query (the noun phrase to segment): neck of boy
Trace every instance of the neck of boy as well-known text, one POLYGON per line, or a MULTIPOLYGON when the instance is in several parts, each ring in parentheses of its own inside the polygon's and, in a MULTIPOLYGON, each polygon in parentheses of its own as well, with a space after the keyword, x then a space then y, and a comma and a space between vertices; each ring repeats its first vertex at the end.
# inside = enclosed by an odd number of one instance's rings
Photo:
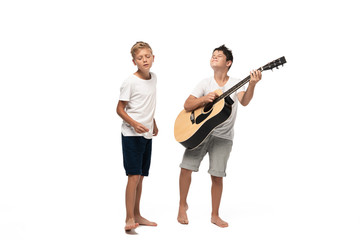
POLYGON ((216 82, 217 82, 220 87, 224 86, 227 82, 229 78, 228 74, 227 76, 227 71, 215 71, 214 74, 214 78, 216 82))
POLYGON ((141 79, 145 80, 149 80, 151 79, 151 75, 149 71, 148 72, 144 72, 139 70, 133 74, 141 79))

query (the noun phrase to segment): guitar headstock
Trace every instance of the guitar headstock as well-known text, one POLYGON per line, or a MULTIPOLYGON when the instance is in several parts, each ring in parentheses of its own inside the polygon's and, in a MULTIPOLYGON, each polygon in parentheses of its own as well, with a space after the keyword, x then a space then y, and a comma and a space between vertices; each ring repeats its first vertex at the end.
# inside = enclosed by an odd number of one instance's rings
POLYGON ((286 63, 286 60, 284 56, 282 57, 281 57, 265 65, 260 69, 263 71, 268 70, 272 70, 273 68, 277 68, 277 70, 279 65, 284 66, 282 65, 286 63))

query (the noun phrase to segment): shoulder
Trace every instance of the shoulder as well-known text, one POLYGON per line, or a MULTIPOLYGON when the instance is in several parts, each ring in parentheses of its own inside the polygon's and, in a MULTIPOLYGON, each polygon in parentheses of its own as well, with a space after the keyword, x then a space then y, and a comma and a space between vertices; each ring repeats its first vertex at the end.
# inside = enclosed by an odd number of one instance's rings
POLYGON ((211 78, 206 78, 204 79, 203 79, 199 82, 197 84, 193 89, 192 93, 190 94, 198 98, 208 93, 211 85, 211 78))
POLYGON ((156 79, 157 79, 157 75, 153 72, 150 72, 151 78, 156 79))
POLYGON ((132 74, 130 75, 125 79, 122 81, 125 83, 130 83, 134 81, 135 79, 136 81, 136 76, 132 74))
POLYGON ((155 83, 156 85, 157 81, 157 75, 155 73, 151 72, 150 71, 151 77, 151 81, 155 83))
POLYGON ((135 79, 135 76, 133 75, 128 76, 126 79, 125 79, 122 81, 121 88, 127 88, 131 86, 135 79))

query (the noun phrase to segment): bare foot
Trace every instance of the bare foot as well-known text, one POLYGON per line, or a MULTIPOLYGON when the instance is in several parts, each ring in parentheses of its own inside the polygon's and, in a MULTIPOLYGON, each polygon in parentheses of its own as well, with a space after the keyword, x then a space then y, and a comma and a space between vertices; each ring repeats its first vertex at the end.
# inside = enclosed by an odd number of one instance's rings
POLYGON ((136 221, 132 218, 130 220, 129 218, 126 222, 125 231, 129 231, 138 227, 139 225, 139 224, 134 222, 136 221))
POLYGON ((228 223, 224 221, 218 216, 214 216, 211 218, 211 222, 216 225, 222 228, 228 227, 228 223))
POLYGON ((141 216, 135 216, 135 221, 138 225, 153 226, 157 226, 157 223, 153 222, 150 221, 146 219, 141 216))
POLYGON ((188 210, 188 205, 184 206, 186 207, 182 206, 179 206, 179 210, 177 219, 179 223, 183 224, 187 224, 189 223, 186 211, 188 210))

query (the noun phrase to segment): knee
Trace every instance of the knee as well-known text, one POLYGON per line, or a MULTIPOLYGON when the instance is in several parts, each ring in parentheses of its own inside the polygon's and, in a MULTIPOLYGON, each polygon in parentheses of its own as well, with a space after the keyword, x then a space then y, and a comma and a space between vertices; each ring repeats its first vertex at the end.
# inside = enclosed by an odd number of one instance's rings
POLYGON ((223 181, 223 177, 221 177, 211 176, 212 182, 213 184, 222 185, 223 181))
POLYGON ((192 172, 192 171, 187 169, 181 168, 181 170, 180 175, 186 177, 187 175, 187 177, 191 176, 192 172))
POLYGON ((140 175, 128 175, 128 182, 134 184, 138 184, 139 181, 141 177, 140 175))

